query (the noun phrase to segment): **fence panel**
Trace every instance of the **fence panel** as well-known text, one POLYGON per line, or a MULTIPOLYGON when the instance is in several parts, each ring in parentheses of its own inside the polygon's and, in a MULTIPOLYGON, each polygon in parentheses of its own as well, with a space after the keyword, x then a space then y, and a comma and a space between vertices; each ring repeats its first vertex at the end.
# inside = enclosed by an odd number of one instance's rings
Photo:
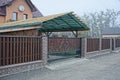
POLYGON ((100 43, 98 42, 100 42, 98 38, 87 38, 87 52, 89 52, 98 51, 99 49, 100 43))
POLYGON ((41 53, 41 39, 42 41, 41 37, 6 37, 8 36, 4 37, 0 36, 0 66, 3 66, 8 65, 21 63, 34 61, 43 59, 40 57, 42 56, 41 53))
POLYGON ((82 39, 78 38, 49 38, 48 41, 48 52, 50 53, 59 52, 72 51, 80 50, 80 48, 81 42, 80 44, 81 41, 80 40, 82 39))
POLYGON ((102 50, 109 49, 110 49, 110 39, 104 39, 103 37, 102 41, 102 45, 101 43, 102 50))
POLYGON ((120 47, 120 38, 116 38, 115 41, 116 47, 115 45, 116 48, 120 47))
POLYGON ((2 58, 1 60, 2 56, 2 53, 1 55, 2 49, 2 45, 1 47, 2 43, 1 44, 2 41, 0 37, 0 67, 2 65, 1 62, 2 58))

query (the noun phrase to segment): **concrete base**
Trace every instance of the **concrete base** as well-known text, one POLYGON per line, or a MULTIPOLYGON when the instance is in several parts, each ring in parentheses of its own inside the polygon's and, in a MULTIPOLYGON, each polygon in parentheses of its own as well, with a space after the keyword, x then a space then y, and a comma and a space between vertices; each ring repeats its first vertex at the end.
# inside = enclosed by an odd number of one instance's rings
POLYGON ((34 61, 32 62, 24 63, 12 65, 0 67, 0 77, 6 76, 9 75, 18 73, 32 70, 38 69, 44 67, 43 61, 34 61))
POLYGON ((85 55, 86 58, 90 58, 96 56, 98 56, 106 54, 111 53, 111 50, 107 49, 106 50, 98 51, 90 52, 85 55))
POLYGON ((64 68, 74 64, 78 64, 76 63, 81 64, 84 62, 88 61, 88 59, 84 58, 68 58, 70 59, 55 61, 57 62, 50 63, 44 67, 47 67, 45 68, 52 70, 56 70, 64 68))

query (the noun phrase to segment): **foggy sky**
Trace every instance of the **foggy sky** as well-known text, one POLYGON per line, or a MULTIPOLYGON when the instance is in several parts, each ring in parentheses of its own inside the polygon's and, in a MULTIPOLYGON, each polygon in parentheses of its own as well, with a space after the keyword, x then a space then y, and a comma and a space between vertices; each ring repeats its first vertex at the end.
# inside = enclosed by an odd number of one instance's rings
POLYGON ((120 10, 120 2, 117 0, 32 0, 32 1, 37 8, 42 12, 42 14, 46 16, 47 15, 51 15, 61 13, 73 11, 79 15, 83 15, 84 13, 88 13, 92 12, 101 11, 108 9, 111 9, 120 10))

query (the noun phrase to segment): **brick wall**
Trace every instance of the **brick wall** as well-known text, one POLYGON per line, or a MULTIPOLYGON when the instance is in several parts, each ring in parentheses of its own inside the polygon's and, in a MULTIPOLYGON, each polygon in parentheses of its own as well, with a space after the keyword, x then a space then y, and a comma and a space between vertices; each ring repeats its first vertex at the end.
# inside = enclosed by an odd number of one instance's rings
POLYGON ((15 1, 11 4, 12 5, 6 6, 6 14, 5 21, 7 22, 11 20, 12 18, 12 14, 13 12, 17 12, 18 14, 18 20, 22 20, 23 18, 23 14, 28 14, 28 18, 32 18, 32 13, 30 7, 28 5, 25 1, 26 0, 13 0, 15 1), (22 5, 25 7, 25 11, 21 12, 20 12, 18 8, 21 4, 22 5))
POLYGON ((5 17, 4 16, 0 16, 0 23, 6 22, 5 21, 5 17))

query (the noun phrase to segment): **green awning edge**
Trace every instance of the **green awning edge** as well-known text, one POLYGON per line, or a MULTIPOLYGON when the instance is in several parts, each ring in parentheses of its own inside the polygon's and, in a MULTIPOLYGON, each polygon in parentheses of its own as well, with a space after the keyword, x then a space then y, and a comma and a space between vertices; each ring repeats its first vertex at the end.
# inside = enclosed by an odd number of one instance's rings
MULTIPOLYGON (((88 31, 90 29, 88 28, 81 27, 77 26, 74 26, 74 28, 67 27, 65 28, 61 27, 61 29, 57 28, 59 29, 55 28, 50 28, 52 27, 46 28, 43 27, 39 28, 40 33, 41 32, 56 32, 69 31, 88 31)), ((59 25, 59 27, 60 27, 60 26, 59 25)))
POLYGON ((39 25, 43 24, 41 23, 43 22, 34 22, 32 23, 31 23, 27 24, 29 23, 24 24, 20 24, 11 26, 3 26, 5 27, 0 26, 0 30, 11 29, 23 28, 36 26, 39 25))

